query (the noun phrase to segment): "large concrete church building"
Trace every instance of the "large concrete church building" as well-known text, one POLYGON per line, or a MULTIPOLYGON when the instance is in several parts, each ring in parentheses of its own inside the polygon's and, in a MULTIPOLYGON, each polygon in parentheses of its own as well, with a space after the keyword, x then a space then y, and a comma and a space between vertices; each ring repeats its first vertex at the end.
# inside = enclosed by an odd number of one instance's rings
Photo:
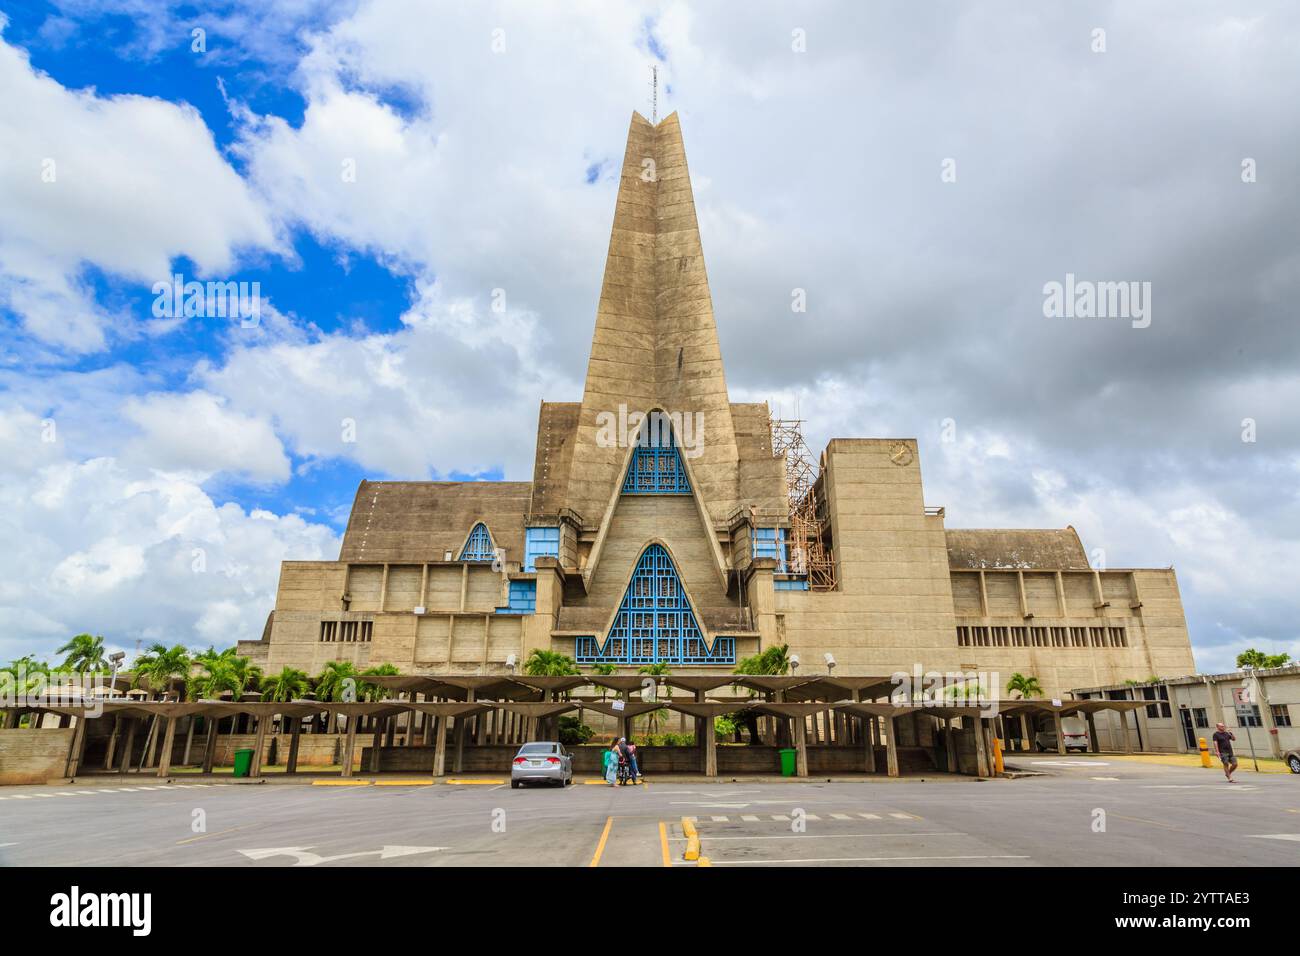
POLYGON ((925 503, 917 442, 907 438, 835 438, 815 459, 788 425, 773 422, 766 404, 734 403, 729 398, 680 126, 676 113, 655 125, 634 113, 628 137, 584 390, 579 402, 541 402, 531 482, 363 481, 358 489, 337 562, 284 561, 275 605, 261 640, 241 642, 240 650, 271 671, 288 664, 315 673, 329 660, 350 659, 360 667, 387 662, 410 674, 506 674, 536 648, 561 652, 585 667, 614 663, 624 674, 663 661, 676 673, 730 672, 739 659, 783 643, 800 658, 799 674, 886 675, 901 671, 1024 673, 1038 677, 1046 694, 1195 671, 1174 570, 1093 568, 1075 530, 948 530, 944 510, 925 503))

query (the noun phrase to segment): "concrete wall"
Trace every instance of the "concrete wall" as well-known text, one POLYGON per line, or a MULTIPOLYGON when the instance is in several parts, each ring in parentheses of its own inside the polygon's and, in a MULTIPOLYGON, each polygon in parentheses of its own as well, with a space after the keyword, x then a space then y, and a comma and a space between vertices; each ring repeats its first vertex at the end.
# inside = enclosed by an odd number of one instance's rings
POLYGON ((73 733, 72 728, 31 730, 25 728, 0 730, 0 785, 38 784, 50 779, 62 777, 73 733))

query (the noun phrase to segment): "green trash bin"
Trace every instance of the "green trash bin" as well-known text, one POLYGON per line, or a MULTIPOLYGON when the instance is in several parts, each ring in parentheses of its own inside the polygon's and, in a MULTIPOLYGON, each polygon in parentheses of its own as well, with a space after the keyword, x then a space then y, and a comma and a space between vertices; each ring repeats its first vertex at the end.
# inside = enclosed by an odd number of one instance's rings
POLYGON ((254 752, 252 749, 237 749, 234 754, 234 761, 233 776, 238 777, 248 777, 250 772, 252 760, 254 752))
POLYGON ((796 771, 796 757, 797 751, 793 748, 783 748, 779 750, 781 769, 781 775, 784 777, 790 777, 794 775, 796 771))

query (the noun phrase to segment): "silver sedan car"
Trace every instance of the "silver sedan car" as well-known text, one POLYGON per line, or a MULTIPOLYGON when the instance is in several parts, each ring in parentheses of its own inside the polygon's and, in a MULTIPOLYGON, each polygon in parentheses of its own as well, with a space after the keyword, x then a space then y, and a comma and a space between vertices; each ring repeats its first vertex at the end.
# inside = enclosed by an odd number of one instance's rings
POLYGON ((573 777, 572 756, 559 742, 530 742, 522 745, 513 760, 511 771, 511 788, 519 788, 524 782, 546 782, 563 786, 571 784, 573 777))

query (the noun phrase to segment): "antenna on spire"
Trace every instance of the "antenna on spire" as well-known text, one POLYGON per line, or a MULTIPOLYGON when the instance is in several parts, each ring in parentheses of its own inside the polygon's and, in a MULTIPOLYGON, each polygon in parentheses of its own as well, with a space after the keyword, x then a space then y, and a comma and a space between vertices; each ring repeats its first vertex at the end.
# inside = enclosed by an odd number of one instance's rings
POLYGON ((657 65, 652 65, 652 86, 651 121, 652 125, 657 125, 657 65))

